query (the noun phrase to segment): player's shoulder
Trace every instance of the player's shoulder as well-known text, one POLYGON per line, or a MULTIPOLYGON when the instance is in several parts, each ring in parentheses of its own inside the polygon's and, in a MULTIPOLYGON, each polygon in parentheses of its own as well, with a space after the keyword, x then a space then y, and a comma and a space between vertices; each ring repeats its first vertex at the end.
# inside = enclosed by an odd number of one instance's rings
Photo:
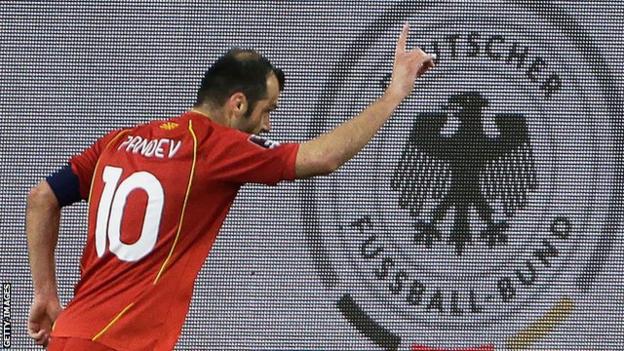
POLYGON ((281 145, 279 142, 272 140, 266 137, 255 134, 251 134, 237 129, 223 126, 214 123, 214 134, 228 143, 237 144, 243 144, 258 148, 265 149, 272 149, 281 145))
POLYGON ((282 144, 280 142, 272 140, 268 138, 254 134, 250 134, 247 138, 247 141, 256 146, 265 149, 273 149, 278 147, 282 144))

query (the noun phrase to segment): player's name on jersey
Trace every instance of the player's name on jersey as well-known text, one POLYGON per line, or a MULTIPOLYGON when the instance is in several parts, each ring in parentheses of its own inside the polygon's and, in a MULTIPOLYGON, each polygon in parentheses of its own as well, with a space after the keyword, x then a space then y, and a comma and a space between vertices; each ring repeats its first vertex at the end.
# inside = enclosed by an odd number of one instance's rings
POLYGON ((126 140, 121 143, 117 150, 122 150, 126 152, 131 152, 135 154, 140 154, 146 157, 167 158, 173 158, 180 148, 183 141, 163 138, 164 139, 149 139, 138 136, 133 136, 129 135, 126 140))

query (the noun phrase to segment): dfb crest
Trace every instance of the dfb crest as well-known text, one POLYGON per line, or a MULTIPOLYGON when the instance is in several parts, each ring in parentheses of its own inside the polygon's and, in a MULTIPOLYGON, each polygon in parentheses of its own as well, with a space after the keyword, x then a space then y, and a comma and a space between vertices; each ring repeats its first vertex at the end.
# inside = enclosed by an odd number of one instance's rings
POLYGON ((525 119, 522 114, 500 113, 495 115, 495 135, 489 136, 485 132, 482 108, 488 105, 487 100, 478 93, 471 92, 455 95, 449 98, 445 113, 422 113, 416 117, 410 134, 392 179, 392 189, 400 192, 399 205, 414 217, 415 239, 431 247, 433 239, 441 239, 439 224, 446 216, 454 216, 448 241, 454 245, 457 254, 461 255, 465 247, 472 239, 471 222, 479 220, 487 225, 478 235, 491 246, 506 242, 507 220, 526 205, 528 192, 536 188, 536 177, 532 150, 525 119), (460 124, 454 131, 443 133, 452 117, 460 124))

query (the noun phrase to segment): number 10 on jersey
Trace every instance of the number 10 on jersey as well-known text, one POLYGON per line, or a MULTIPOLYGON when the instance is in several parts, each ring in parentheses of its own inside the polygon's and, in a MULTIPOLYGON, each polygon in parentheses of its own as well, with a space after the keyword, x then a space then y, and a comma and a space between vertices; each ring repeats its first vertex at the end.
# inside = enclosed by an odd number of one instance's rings
POLYGON ((155 246, 157 240, 161 217, 164 205, 164 192, 161 182, 152 174, 145 171, 136 172, 118 184, 123 171, 120 167, 106 166, 103 171, 102 178, 104 185, 97 211, 95 234, 96 251, 100 258, 104 255, 108 243, 108 249, 121 260, 129 262, 135 262, 149 254, 155 246), (147 196, 147 204, 139 238, 136 242, 129 244, 121 242, 121 232, 122 222, 128 197, 134 190, 143 190, 147 196))

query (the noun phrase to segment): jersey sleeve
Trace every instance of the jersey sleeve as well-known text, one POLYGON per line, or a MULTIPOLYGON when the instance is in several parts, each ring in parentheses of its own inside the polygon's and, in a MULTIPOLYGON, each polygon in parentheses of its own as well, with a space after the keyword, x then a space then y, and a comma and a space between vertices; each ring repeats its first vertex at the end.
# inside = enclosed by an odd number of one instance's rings
POLYGON ((217 179, 240 184, 249 183, 258 183, 270 185, 274 185, 283 180, 292 180, 296 178, 295 168, 297 152, 300 144, 292 143, 280 143, 251 134, 238 131, 232 131, 221 135, 216 146, 219 152, 210 151, 212 157, 206 166, 210 168, 210 172, 217 179))
POLYGON ((73 173, 77 176, 79 182, 80 194, 81 198, 87 200, 89 196, 92 178, 98 161, 101 154, 106 147, 117 139, 122 134, 122 130, 116 130, 111 132, 99 139, 89 147, 80 153, 70 158, 69 162, 73 173))

